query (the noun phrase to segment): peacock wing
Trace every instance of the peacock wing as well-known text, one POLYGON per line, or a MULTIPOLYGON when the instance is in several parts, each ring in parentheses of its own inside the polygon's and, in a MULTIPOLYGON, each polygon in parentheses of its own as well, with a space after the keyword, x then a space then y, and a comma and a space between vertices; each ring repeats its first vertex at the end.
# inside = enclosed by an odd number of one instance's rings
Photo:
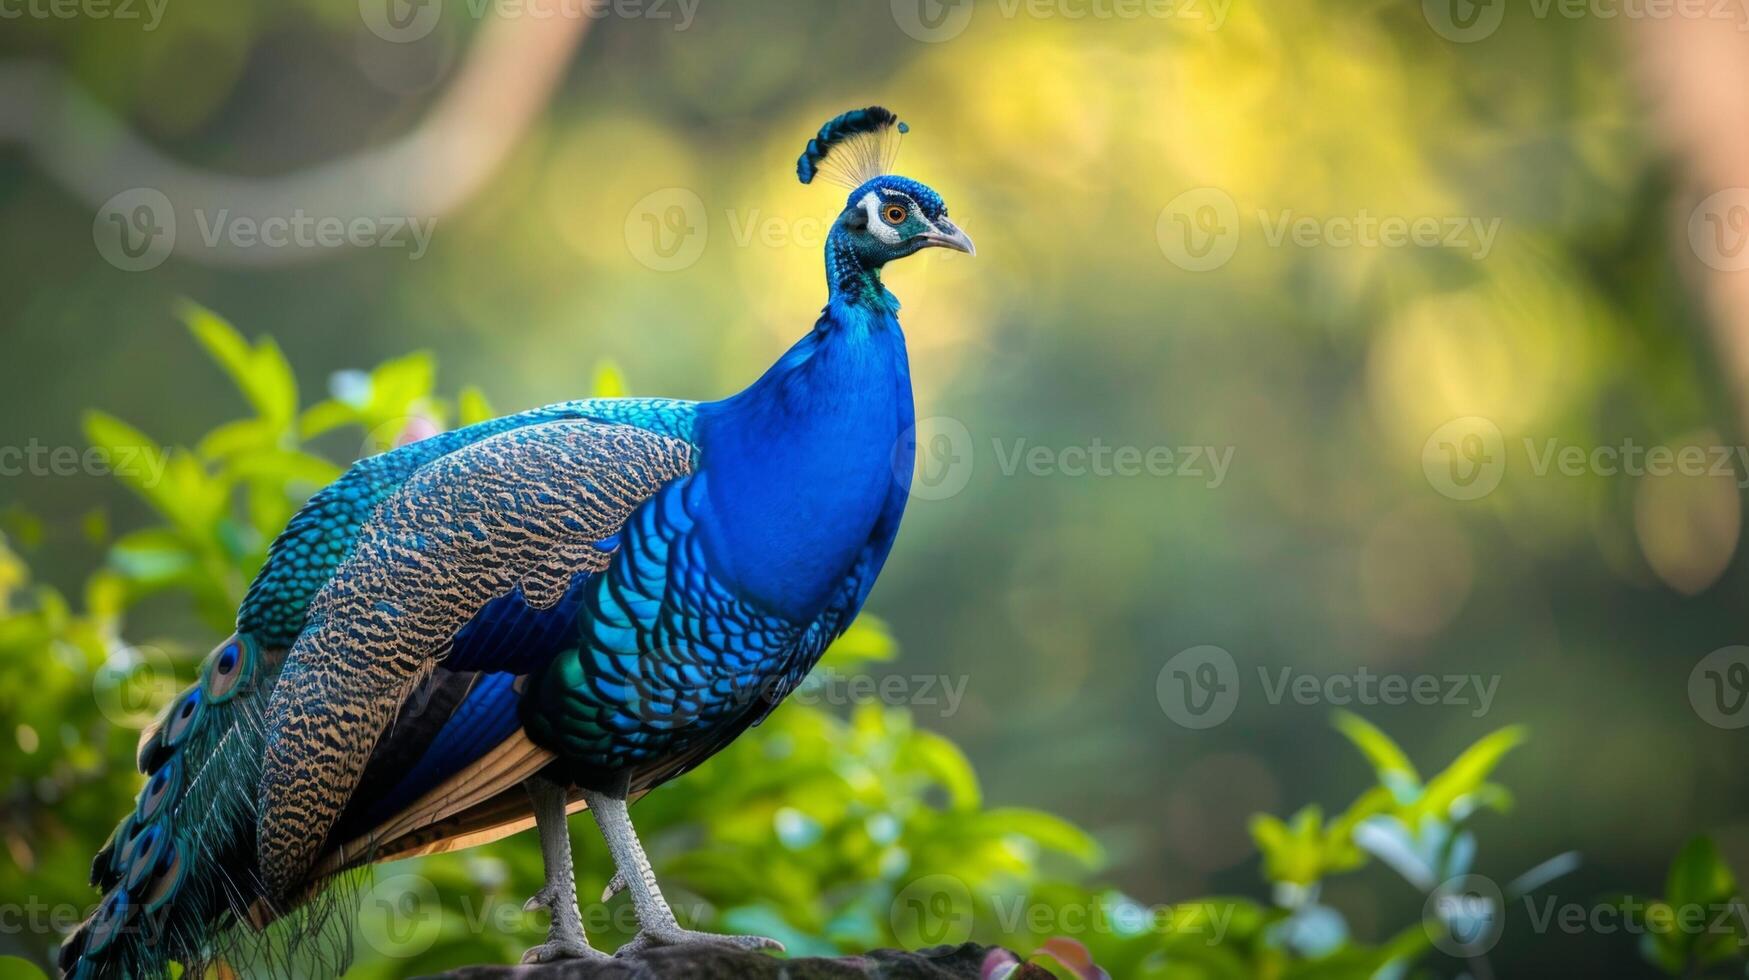
MULTIPOLYGON (((578 420, 528 425, 490 436, 427 463, 385 498, 359 529, 354 548, 310 601, 307 624, 292 645, 268 708, 258 843, 261 868, 271 894, 284 897, 295 893, 350 799, 378 741, 408 698, 448 656, 457 637, 493 602, 514 595, 526 609, 549 609, 562 601, 579 578, 608 568, 614 538, 638 504, 691 469, 691 442, 639 427, 578 420)), ((514 655, 518 644, 469 642, 470 669, 501 669, 491 658, 514 655)))

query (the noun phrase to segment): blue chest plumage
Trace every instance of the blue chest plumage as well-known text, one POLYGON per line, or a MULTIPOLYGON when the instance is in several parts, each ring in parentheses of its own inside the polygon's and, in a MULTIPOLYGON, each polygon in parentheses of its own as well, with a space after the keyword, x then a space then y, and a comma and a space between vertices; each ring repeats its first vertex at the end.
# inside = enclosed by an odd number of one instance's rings
POLYGON ((612 565, 587 583, 576 630, 580 640, 530 677, 520 715, 532 738, 555 749, 577 783, 600 786, 650 786, 692 767, 759 719, 792 690, 859 610, 894 541, 907 496, 912 460, 913 404, 904 342, 890 302, 870 303, 835 295, 818 325, 755 383, 731 398, 698 406, 692 434, 697 467, 639 507, 618 537, 612 565))
POLYGON ((911 459, 901 441, 910 438, 913 410, 905 346, 896 320, 888 311, 835 303, 816 328, 749 389, 726 401, 701 407, 698 438, 710 509, 700 521, 707 551, 719 571, 740 593, 764 609, 801 624, 813 621, 837 592, 883 519, 896 524, 906 496, 894 486, 909 479, 911 459))

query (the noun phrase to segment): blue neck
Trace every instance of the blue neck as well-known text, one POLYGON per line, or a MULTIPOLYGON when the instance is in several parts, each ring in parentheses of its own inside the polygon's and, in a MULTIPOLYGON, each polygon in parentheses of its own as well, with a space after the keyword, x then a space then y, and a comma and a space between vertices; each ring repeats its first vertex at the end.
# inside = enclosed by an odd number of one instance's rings
POLYGON ((850 275, 843 290, 835 279, 830 301, 812 331, 800 340, 755 383, 734 397, 700 407, 697 435, 701 474, 710 503, 704 536, 714 566, 748 598, 801 624, 812 620, 839 590, 847 573, 868 548, 877 524, 896 523, 911 465, 909 457, 895 465, 895 448, 914 423, 905 341, 893 312, 898 302, 874 279, 850 275))
POLYGON ((835 226, 828 238, 825 253, 826 274, 830 297, 828 313, 834 305, 859 306, 892 314, 899 309, 898 299, 882 285, 880 266, 868 266, 855 250, 850 237, 841 227, 835 226))

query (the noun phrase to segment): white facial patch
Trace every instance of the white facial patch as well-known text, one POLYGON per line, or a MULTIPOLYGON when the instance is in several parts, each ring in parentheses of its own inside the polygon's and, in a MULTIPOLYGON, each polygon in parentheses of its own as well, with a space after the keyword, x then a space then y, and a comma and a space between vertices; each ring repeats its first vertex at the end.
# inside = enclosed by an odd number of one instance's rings
POLYGON ((883 242, 890 245, 897 245, 901 239, 898 231, 883 220, 879 215, 880 203, 878 196, 874 191, 869 191, 858 203, 866 211, 869 231, 883 242))

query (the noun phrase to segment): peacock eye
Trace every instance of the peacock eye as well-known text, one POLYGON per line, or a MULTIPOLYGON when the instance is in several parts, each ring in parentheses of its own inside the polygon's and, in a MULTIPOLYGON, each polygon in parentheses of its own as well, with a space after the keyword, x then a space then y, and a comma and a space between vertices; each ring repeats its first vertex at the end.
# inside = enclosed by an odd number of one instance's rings
POLYGON ((902 224, 907 216, 907 211, 902 205, 894 204, 888 204, 883 211, 883 217, 885 221, 892 225, 896 226, 902 224))

